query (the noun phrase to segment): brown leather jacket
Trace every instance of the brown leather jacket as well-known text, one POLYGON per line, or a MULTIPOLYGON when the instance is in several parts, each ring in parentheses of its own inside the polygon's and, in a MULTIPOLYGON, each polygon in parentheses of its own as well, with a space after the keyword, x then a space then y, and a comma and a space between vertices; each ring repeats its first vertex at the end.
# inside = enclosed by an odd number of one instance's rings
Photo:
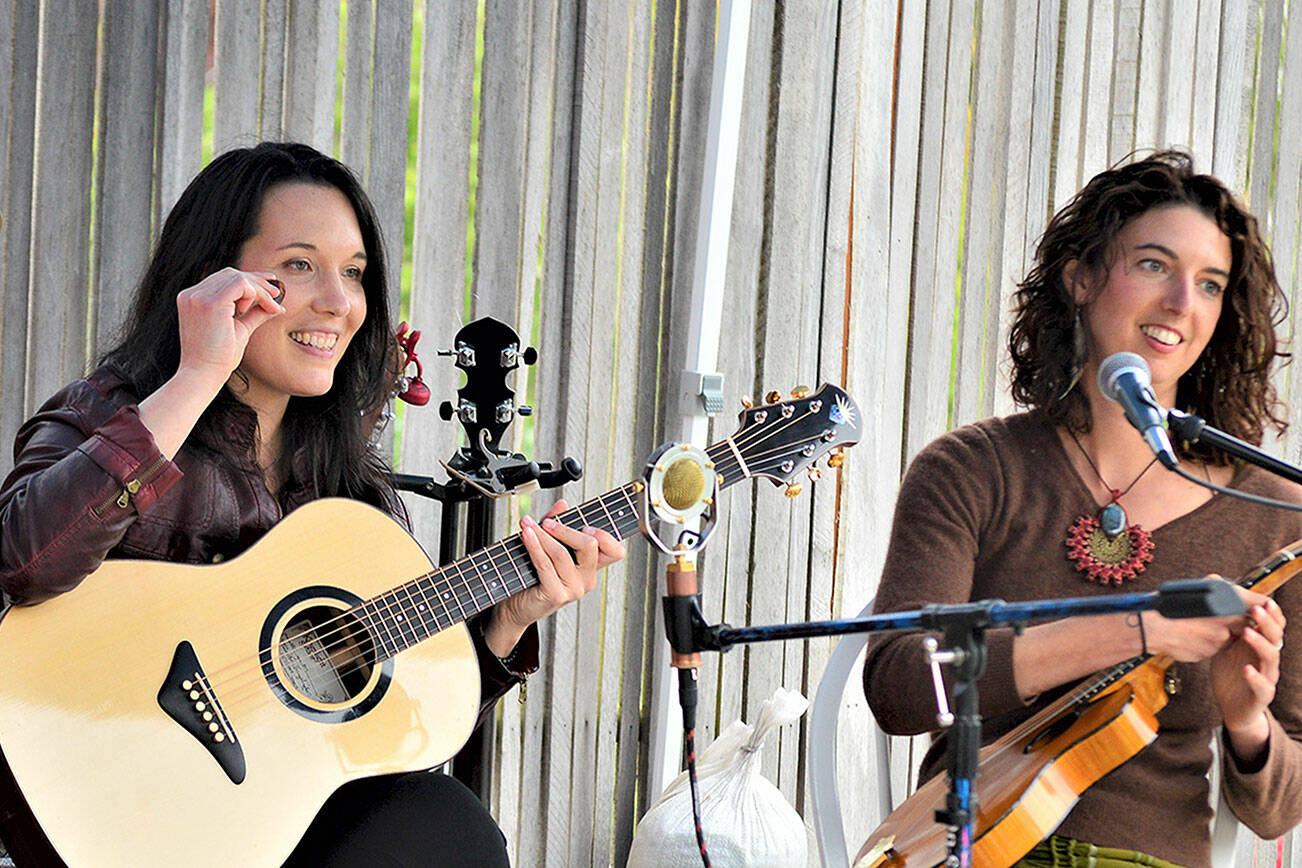
MULTIPOLYGON (((199 564, 216 562, 236 556, 253 544, 282 517, 282 508, 265 485, 261 471, 249 459, 233 460, 228 454, 188 441, 172 462, 163 457, 138 415, 136 396, 115 372, 103 367, 56 393, 17 433, 13 469, 0 488, 0 586, 5 606, 35 603, 73 588, 106 558, 135 558, 199 564)), ((531 626, 507 662, 495 657, 484 644, 481 621, 468 624, 479 657, 483 710, 537 667, 537 631, 531 626)), ((255 433, 253 415, 231 423, 225 433, 237 448, 229 452, 245 455, 255 433)), ((314 492, 300 491, 288 494, 289 509, 315 498, 314 492)))

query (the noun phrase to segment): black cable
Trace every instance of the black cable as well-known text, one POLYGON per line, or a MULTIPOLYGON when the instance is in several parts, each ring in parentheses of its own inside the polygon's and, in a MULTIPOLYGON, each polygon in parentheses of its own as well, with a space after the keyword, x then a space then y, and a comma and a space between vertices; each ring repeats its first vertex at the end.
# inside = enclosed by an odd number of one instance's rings
POLYGON ((1302 504, 1291 503, 1245 492, 1219 485, 1208 480, 1198 478, 1177 465, 1170 470, 1187 480, 1214 491, 1257 504, 1293 511, 1302 512, 1302 504))
POLYGON ((704 838, 699 799, 695 750, 695 721, 697 701, 697 670, 693 668, 679 668, 679 691, 684 731, 684 740, 695 833, 704 868, 712 868, 704 838))

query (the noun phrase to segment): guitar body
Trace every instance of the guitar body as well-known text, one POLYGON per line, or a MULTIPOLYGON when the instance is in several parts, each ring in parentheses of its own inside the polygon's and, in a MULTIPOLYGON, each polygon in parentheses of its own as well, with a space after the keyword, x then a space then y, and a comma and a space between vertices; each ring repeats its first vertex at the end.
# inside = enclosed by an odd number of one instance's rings
MULTIPOLYGON (((280 865, 331 791, 352 778, 433 767, 451 756, 469 736, 478 712, 479 670, 466 628, 457 624, 373 667, 369 637, 339 616, 360 602, 433 569, 421 547, 390 517, 352 500, 316 500, 292 513, 243 555, 222 565, 188 566, 157 562, 107 561, 77 589, 34 607, 11 609, 0 622, 0 742, 18 792, 3 792, 5 816, 23 815, 22 799, 57 855, 69 865, 280 865), (343 648, 353 665, 333 666, 325 658, 343 648), (323 641, 315 645, 304 630, 314 624, 323 641)), ((4 837, 30 838, 33 830, 9 827, 4 837)))
MULTIPOLYGON (((1136 701, 1136 684, 1124 681, 1094 698, 1078 715, 1070 718, 1041 712, 981 750, 976 788, 979 800, 972 851, 974 865, 984 868, 1007 868, 1028 852, 1064 819, 1085 789, 1153 742, 1159 729, 1154 710, 1147 702, 1136 701)), ((944 773, 926 782, 867 839, 855 862, 874 851, 878 858, 871 865, 930 867, 943 864, 949 852, 945 828, 935 821, 935 812, 944 808, 948 785, 944 773)), ((1159 695, 1163 670, 1150 661, 1146 681, 1155 681, 1159 695)))

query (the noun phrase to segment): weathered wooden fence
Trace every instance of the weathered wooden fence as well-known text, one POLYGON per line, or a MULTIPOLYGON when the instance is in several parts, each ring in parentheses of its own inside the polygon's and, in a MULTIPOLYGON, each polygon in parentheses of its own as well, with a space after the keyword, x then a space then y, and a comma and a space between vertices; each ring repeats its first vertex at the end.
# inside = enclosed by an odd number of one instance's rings
MULTIPOLYGON (((165 211, 209 153, 265 138, 298 138, 338 155, 361 174, 380 212, 396 276, 410 263, 404 312, 434 346, 446 345, 463 319, 492 314, 530 334, 542 357, 528 375, 536 410, 531 451, 540 461, 579 456, 587 474, 563 494, 574 502, 630 480, 673 422, 665 408, 681 373, 663 364, 683 338, 697 222, 717 10, 708 0, 582 0, 575 2, 199 0, 3 0, 0 4, 0 275, 0 442, 50 392, 79 374, 112 337, 165 211)), ((1049 214, 1092 174, 1136 148, 1180 144, 1246 196, 1269 230, 1283 286, 1296 296, 1302 126, 1302 8, 1285 0, 756 0, 753 8, 719 369, 730 399, 827 379, 845 384, 865 411, 866 436, 844 468, 790 502, 764 482, 731 490, 702 568, 707 616, 743 625, 853 614, 874 592, 901 467, 928 440, 952 426, 1009 409, 1003 365, 1009 295, 1049 214)), ((489 800, 521 865, 621 865, 647 803, 648 745, 678 736, 650 715, 659 565, 636 539, 627 562, 608 571, 598 591, 544 627, 544 670, 530 681, 526 702, 504 701, 493 732, 489 800)), ((702 743, 784 685, 812 696, 832 643, 815 641, 742 649, 707 661, 702 673, 702 743)), ((868 711, 852 686, 842 717, 841 762, 850 840, 857 843, 877 821, 868 711)), ((427 411, 409 411, 397 449, 401 470, 428 474, 455 449, 455 432, 427 411)), ((803 727, 791 727, 766 748, 763 771, 808 815, 803 727)), ((426 373, 437 400, 451 395, 458 382, 430 353, 426 373)), ((417 537, 435 546, 436 514, 417 502, 417 537)), ((1277 851, 1241 833, 1241 859, 1277 851)), ((902 786, 913 762, 903 741, 892 773, 902 786)), ((1281 845, 1290 864, 1302 865, 1297 834, 1281 845)), ((723 414, 712 440, 732 432, 731 414, 723 414)), ((1302 442, 1291 436, 1281 447, 1296 461, 1302 442)))

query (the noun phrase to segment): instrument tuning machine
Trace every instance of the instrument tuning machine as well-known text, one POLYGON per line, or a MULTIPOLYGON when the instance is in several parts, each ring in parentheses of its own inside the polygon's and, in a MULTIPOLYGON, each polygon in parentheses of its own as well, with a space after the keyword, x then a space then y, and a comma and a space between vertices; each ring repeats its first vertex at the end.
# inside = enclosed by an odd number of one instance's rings
POLYGON ((840 448, 828 457, 828 466, 831 468, 840 468, 845 463, 845 456, 844 449, 840 448))
POLYGON ((465 429, 468 443, 443 465, 454 480, 487 496, 498 497, 538 487, 554 487, 582 477, 582 467, 574 458, 566 457, 555 468, 551 463, 528 460, 525 456, 502 448, 501 439, 507 428, 517 415, 527 417, 533 414, 532 406, 516 403, 516 395, 506 379, 521 364, 534 365, 539 355, 534 347, 521 347, 520 337, 511 327, 488 316, 465 325, 454 337, 454 349, 441 351, 439 355, 454 356, 456 366, 465 372, 465 385, 458 390, 456 402, 445 401, 440 404, 440 417, 449 421, 455 417, 465 429))
POLYGON ((781 402, 783 397, 779 391, 774 390, 767 393, 765 397, 765 403, 771 405, 781 402))
POLYGON ((754 405, 752 398, 749 396, 744 396, 740 398, 740 404, 743 410, 750 410, 754 405))
POLYGON ((802 399, 808 396, 811 392, 811 389, 807 386, 802 385, 795 387, 791 393, 791 397, 795 399, 802 399))

